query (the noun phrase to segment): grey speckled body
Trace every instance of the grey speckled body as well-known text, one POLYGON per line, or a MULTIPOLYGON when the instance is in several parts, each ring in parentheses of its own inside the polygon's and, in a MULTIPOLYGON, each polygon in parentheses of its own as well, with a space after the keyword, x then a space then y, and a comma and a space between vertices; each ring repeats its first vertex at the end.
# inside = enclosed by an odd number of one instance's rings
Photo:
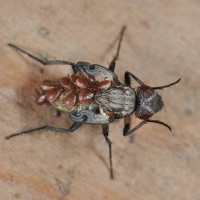
POLYGON ((108 89, 98 93, 95 97, 95 99, 99 106, 106 112, 111 112, 109 113, 120 115, 118 116, 123 117, 134 112, 135 105, 136 101, 136 94, 134 90, 134 89, 131 88, 126 86, 119 86, 117 87, 112 87, 108 89))

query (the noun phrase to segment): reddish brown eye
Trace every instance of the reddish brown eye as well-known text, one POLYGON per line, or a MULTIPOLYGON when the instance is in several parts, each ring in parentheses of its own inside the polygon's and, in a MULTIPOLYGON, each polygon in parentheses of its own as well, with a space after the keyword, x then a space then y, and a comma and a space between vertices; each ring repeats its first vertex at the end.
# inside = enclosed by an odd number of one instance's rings
POLYGON ((75 105, 77 98, 76 94, 73 92, 72 92, 67 95, 65 100, 64 103, 66 107, 71 107, 75 105))
POLYGON ((140 91, 142 95, 144 98, 148 98, 153 95, 155 94, 154 90, 150 87, 146 85, 142 85, 140 88, 140 91))
POLYGON ((47 98, 47 100, 52 101, 56 100, 60 95, 62 91, 62 88, 60 87, 56 87, 58 88, 55 88, 49 91, 46 96, 47 98))
POLYGON ((55 88, 56 87, 58 86, 53 82, 48 80, 44 80, 41 86, 42 89, 45 90, 50 90, 55 88))
POLYGON ((149 118, 154 114, 152 113, 147 110, 143 109, 139 114, 138 117, 139 119, 143 119, 144 120, 149 118))
POLYGON ((70 89, 73 87, 73 83, 71 81, 70 77, 63 77, 60 81, 61 85, 65 88, 69 90, 70 89))
POLYGON ((95 93, 92 91, 88 89, 82 89, 82 90, 79 95, 79 101, 83 103, 87 103, 91 102, 94 98, 95 93))

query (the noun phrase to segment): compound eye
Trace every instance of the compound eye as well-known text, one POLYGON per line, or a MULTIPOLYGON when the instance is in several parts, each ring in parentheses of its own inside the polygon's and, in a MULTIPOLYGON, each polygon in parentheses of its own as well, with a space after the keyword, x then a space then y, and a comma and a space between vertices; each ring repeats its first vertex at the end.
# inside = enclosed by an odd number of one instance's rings
POLYGON ((138 114, 138 118, 144 120, 148 119, 149 118, 154 114, 145 109, 144 109, 138 114))
POLYGON ((154 90, 150 87, 146 85, 142 85, 140 88, 141 95, 145 98, 149 98, 149 97, 154 95, 155 94, 154 90))

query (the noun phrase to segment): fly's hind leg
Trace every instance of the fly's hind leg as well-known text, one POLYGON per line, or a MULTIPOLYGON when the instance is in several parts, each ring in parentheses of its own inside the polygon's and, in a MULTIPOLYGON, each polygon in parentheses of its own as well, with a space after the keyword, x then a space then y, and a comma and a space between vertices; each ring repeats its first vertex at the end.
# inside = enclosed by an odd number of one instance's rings
POLYGON ((73 132, 79 128, 85 123, 81 122, 74 122, 72 126, 69 128, 60 128, 54 127, 47 125, 46 125, 39 127, 35 128, 20 132, 13 134, 10 135, 5 137, 5 139, 10 139, 17 136, 31 133, 41 130, 48 130, 56 132, 64 133, 65 132, 73 132))
POLYGON ((13 44, 9 43, 8 42, 8 46, 9 46, 25 54, 31 58, 44 65, 70 65, 72 68, 75 74, 76 73, 78 72, 76 66, 74 65, 76 64, 69 61, 61 60, 43 60, 39 58, 24 50, 20 48, 13 44))

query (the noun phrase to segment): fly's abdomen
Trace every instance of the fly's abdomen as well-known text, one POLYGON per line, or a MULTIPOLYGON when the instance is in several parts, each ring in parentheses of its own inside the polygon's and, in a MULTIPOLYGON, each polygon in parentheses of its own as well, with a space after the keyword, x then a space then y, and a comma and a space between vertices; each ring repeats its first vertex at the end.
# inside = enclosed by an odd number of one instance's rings
POLYGON ((136 98, 135 96, 136 96, 135 92, 132 88, 125 86, 121 86, 117 87, 112 87, 108 89, 97 93, 95 97, 95 99, 97 103, 105 112, 109 112, 120 115, 121 116, 125 116, 132 113, 134 111, 136 98))
POLYGON ((95 100, 95 96, 99 91, 103 91, 111 86, 111 81, 109 80, 105 80, 99 81, 94 78, 96 77, 83 73, 77 73, 70 76, 70 75, 67 76, 62 78, 58 81, 53 81, 45 80, 36 91, 35 100, 38 105, 42 105, 46 103, 51 105, 57 109, 62 111, 65 112, 69 112, 75 108, 86 109, 90 109, 92 103, 92 106, 95 100))

